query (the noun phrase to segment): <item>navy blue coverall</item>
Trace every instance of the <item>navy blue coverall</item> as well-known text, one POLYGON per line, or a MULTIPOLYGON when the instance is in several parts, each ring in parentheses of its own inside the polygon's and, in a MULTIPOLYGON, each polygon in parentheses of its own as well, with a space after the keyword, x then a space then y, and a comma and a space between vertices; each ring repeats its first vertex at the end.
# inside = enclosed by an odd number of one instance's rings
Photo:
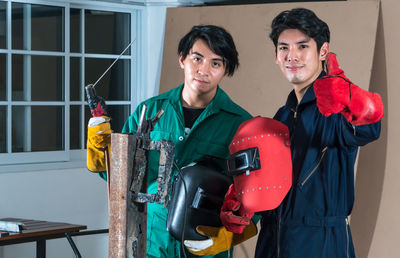
POLYGON ((289 94, 286 104, 278 110, 274 118, 286 124, 290 130, 293 171, 293 186, 280 206, 272 211, 266 211, 262 213, 261 226, 256 249, 256 258, 347 258, 355 257, 354 249, 347 217, 350 215, 354 201, 354 164, 359 147, 379 138, 381 126, 380 122, 374 124, 359 126, 353 126, 339 113, 326 117, 320 113, 317 107, 313 88, 311 85, 307 90, 299 105, 294 90, 289 94))

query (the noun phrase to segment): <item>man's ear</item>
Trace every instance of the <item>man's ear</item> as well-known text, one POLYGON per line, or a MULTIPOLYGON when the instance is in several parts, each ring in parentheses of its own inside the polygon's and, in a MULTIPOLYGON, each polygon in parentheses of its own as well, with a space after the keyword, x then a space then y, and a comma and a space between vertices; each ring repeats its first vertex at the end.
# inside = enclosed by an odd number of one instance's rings
POLYGON ((183 62, 184 60, 181 52, 179 55, 178 61, 179 60, 180 67, 183 69, 184 69, 184 64, 183 62))
POLYGON ((320 49, 319 57, 321 61, 325 61, 328 55, 329 51, 329 44, 328 42, 324 42, 320 49))

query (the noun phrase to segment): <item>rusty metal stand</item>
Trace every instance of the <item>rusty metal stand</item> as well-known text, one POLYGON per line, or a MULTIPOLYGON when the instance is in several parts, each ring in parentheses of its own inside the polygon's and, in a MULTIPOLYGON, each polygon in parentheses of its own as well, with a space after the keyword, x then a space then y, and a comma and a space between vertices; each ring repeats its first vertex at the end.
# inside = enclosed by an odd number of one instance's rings
POLYGON ((111 136, 111 160, 110 164, 111 168, 110 188, 109 225, 109 257, 116 257, 120 258, 131 257, 146 258, 146 222, 147 215, 146 202, 155 202, 167 207, 170 193, 174 150, 174 146, 172 142, 168 141, 150 141, 150 132, 154 127, 154 125, 162 115, 163 111, 158 112, 155 117, 149 120, 144 120, 146 109, 144 105, 142 112, 137 132, 132 134, 125 134, 113 133, 111 136), (156 150, 160 152, 159 168, 157 182, 157 194, 148 194, 146 181, 147 167, 147 154, 149 150, 156 150))

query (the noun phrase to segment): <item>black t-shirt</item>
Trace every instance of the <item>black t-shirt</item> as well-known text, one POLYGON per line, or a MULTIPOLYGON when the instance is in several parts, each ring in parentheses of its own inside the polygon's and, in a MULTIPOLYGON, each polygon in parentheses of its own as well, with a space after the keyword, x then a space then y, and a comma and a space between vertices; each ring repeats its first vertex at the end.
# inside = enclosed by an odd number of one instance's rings
POLYGON ((204 110, 204 107, 203 109, 199 109, 193 108, 181 107, 183 108, 183 112, 185 124, 185 128, 187 128, 191 129, 197 119, 204 110))

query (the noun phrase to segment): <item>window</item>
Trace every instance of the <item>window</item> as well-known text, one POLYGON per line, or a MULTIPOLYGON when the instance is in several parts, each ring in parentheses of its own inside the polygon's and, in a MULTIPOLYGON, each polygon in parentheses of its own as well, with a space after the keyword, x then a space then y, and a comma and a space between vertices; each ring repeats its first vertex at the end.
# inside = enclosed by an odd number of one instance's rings
MULTIPOLYGON (((69 161, 72 153, 82 154, 86 147, 86 127, 90 114, 85 95, 84 86, 95 82, 106 70, 135 37, 135 31, 138 21, 135 9, 112 5, 92 6, 75 5, 69 3, 34 1, 30 3, 13 1, 0 1, 0 165, 69 161)), ((137 49, 135 41, 98 83, 95 88, 97 94, 105 99, 112 119, 112 126, 115 131, 120 131, 126 118, 129 116, 136 104, 133 100, 135 66, 133 62, 137 55, 137 49)))

